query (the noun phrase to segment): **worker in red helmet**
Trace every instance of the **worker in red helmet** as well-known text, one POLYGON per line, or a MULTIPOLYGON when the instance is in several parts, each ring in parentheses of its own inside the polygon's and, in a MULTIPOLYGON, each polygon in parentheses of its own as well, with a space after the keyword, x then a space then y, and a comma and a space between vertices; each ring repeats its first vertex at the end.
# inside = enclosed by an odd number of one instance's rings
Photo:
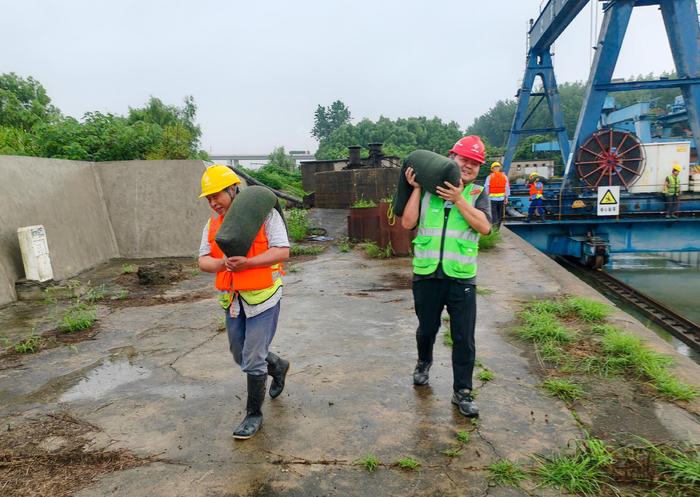
POLYGON ((406 168, 406 179, 413 188, 401 219, 402 228, 412 229, 418 225, 418 235, 414 241, 413 276, 413 291, 415 311, 419 322, 416 334, 418 358, 413 375, 413 383, 417 386, 427 385, 433 358, 433 346, 440 326, 442 311, 446 308, 450 318, 450 326, 453 343, 452 353, 453 391, 452 401, 465 417, 478 417, 479 410, 472 396, 472 379, 475 359, 476 283, 478 245, 479 236, 489 234, 491 229, 490 206, 488 195, 483 188, 473 183, 485 158, 484 145, 478 136, 465 136, 452 147, 449 155, 459 166, 461 173, 460 183, 455 186, 446 181, 444 187, 437 187, 437 195, 424 191, 417 182, 412 168, 406 168))

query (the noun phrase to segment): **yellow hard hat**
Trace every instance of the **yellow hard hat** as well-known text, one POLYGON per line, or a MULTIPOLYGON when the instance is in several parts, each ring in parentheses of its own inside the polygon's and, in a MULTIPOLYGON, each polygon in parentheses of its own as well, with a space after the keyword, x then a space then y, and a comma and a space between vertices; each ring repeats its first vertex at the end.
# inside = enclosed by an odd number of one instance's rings
POLYGON ((502 165, 501 163, 496 161, 497 162, 493 162, 490 167, 491 169, 492 170, 497 167, 502 167, 502 165))
POLYGON ((529 176, 531 178, 535 176, 538 176, 538 173, 536 172, 531 172, 529 176))
POLYGON ((241 183, 240 179, 231 168, 220 164, 216 164, 207 168, 204 173, 201 180, 201 187, 202 191, 198 198, 201 198, 219 192, 228 187, 241 183))
POLYGON ((682 171, 682 167, 678 164, 674 164, 672 168, 675 171, 682 171))

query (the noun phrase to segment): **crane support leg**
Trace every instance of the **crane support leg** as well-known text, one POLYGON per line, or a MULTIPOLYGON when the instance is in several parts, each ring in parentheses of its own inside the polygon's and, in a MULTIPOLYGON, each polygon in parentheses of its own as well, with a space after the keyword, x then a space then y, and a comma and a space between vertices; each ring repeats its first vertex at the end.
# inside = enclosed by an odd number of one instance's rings
POLYGON ((556 134, 564 162, 569 154, 569 143, 564 124, 559 95, 550 52, 547 49, 541 52, 531 52, 528 56, 527 63, 522 85, 518 92, 518 102, 506 148, 504 160, 504 173, 508 173, 521 134, 545 133, 550 132, 556 134), (526 122, 529 116, 527 110, 536 76, 541 77, 544 93, 552 119, 553 128, 533 129, 525 129, 526 122))
MULTIPOLYGON (((698 21, 698 14, 695 0, 660 0, 660 6, 678 78, 683 79, 700 78, 700 25, 698 21)), ((697 143, 700 138, 700 84, 696 83, 682 86, 681 88, 687 111, 690 126, 697 143)))

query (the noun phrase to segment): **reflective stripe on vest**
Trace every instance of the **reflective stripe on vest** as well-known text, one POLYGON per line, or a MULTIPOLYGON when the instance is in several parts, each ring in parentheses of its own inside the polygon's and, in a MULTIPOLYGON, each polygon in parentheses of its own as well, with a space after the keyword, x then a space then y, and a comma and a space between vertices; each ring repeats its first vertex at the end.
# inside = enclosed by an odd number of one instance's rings
MULTIPOLYGON (((462 279, 466 279, 474 277, 477 271, 477 261, 479 233, 473 230, 461 214, 456 206, 450 209, 445 227, 445 202, 439 197, 426 191, 421 200, 421 209, 417 236, 414 240, 414 254, 413 263, 414 273, 420 275, 428 275, 436 271, 440 263, 445 274, 450 277, 462 279)), ((463 191, 462 195, 470 205, 474 205, 482 190, 479 186, 472 184, 463 191)))
POLYGON ((530 193, 530 199, 535 199, 542 198, 543 194, 543 184, 540 182, 539 182, 530 183, 529 191, 530 193))
POLYGON ((507 178, 505 174, 501 172, 495 172, 491 174, 489 180, 489 197, 491 198, 500 199, 505 197, 506 190, 507 178))
POLYGON ((670 196, 671 195, 680 195, 680 178, 677 176, 671 175, 666 178, 669 185, 666 194, 670 196))
MULTIPOLYGON (((225 271, 216 272, 215 285, 218 290, 226 292, 232 297, 233 293, 238 292, 245 302, 251 305, 255 305, 263 302, 273 296, 282 283, 281 277, 284 273, 281 264, 276 265, 249 269, 237 272, 225 271)), ((215 258, 224 258, 224 252, 216 245, 215 237, 223 221, 223 217, 211 215, 208 238, 211 248, 210 255, 215 258)), ((263 224, 258 232, 245 258, 251 258, 268 250, 268 241, 263 224)), ((229 306, 232 298, 228 298, 228 306, 224 299, 220 299, 223 307, 229 306)))

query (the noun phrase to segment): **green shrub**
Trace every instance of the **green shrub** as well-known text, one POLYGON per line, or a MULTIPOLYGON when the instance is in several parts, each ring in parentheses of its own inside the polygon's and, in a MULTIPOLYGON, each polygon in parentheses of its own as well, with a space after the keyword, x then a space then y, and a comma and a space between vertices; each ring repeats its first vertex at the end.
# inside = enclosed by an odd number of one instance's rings
POLYGON ((64 332, 73 332, 83 330, 92 327, 96 319, 96 308, 93 306, 89 306, 82 302, 78 302, 67 310, 62 319, 59 329, 64 332))
POLYGON ((33 334, 28 336, 23 340, 14 345, 14 350, 21 354, 30 353, 34 353, 38 351, 41 341, 41 337, 33 334))
POLYGON ((296 242, 302 241, 306 235, 309 227, 307 213, 304 209, 293 209, 287 212, 286 219, 287 227, 290 239, 296 242))
POLYGON ((492 229, 488 235, 481 235, 478 242, 479 250, 486 251, 490 250, 496 246, 500 242, 501 238, 500 233, 498 229, 492 229))
POLYGON ((350 251, 352 249, 352 245, 350 241, 347 237, 342 237, 337 240, 337 245, 340 252, 346 253, 350 251))
POLYGON ((372 208, 377 206, 377 205, 374 201, 370 200, 366 200, 362 198, 353 203, 350 208, 372 208))
POLYGON ((126 263, 122 264, 122 273, 124 274, 128 274, 135 273, 138 269, 138 268, 135 264, 129 263, 126 263))
POLYGON ((392 255, 392 251, 390 243, 385 249, 381 249, 375 242, 364 242, 359 244, 359 247, 365 251, 366 255, 372 258, 381 258, 379 259, 390 258, 392 255))

